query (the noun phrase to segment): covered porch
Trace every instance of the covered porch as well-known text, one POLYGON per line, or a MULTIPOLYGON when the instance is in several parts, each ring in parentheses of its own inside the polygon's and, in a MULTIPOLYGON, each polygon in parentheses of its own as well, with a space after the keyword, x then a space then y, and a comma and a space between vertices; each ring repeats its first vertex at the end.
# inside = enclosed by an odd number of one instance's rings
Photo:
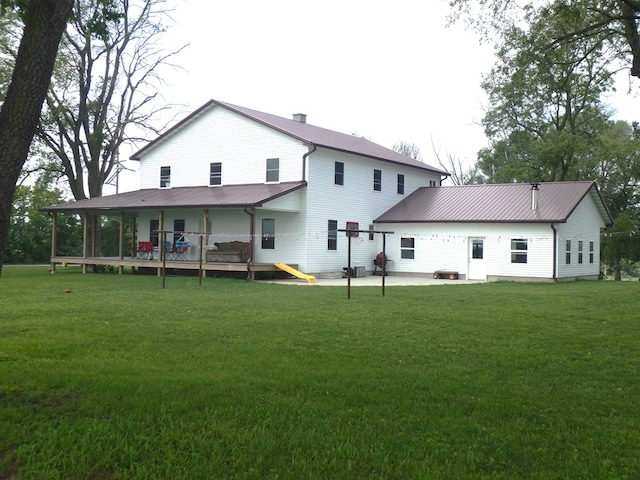
POLYGON ((121 274, 125 268, 153 268, 160 276, 168 269, 193 270, 203 275, 208 271, 246 272, 249 279, 254 279, 255 272, 273 272, 280 271, 273 262, 256 262, 255 248, 256 232, 256 211, 266 204, 306 186, 305 181, 284 184, 231 186, 215 188, 195 187, 139 191, 46 207, 42 209, 52 215, 52 235, 50 264, 51 272, 55 273, 57 266, 64 264, 81 265, 84 274, 90 266, 106 266, 114 268, 121 274), (57 245, 58 217, 61 213, 80 215, 83 227, 82 249, 75 255, 59 255, 57 245), (114 247, 107 256, 103 255, 100 246, 100 220, 102 216, 119 217, 119 229, 116 256, 114 247), (228 218, 231 212, 237 212, 226 233, 213 235, 211 231, 211 218, 221 214, 215 212, 226 212, 228 218), (186 231, 184 219, 180 227, 176 227, 175 211, 188 212, 188 221, 196 230, 186 231), (130 228, 130 240, 125 238, 125 231, 130 228), (144 227, 138 223, 138 217, 145 220, 144 227))

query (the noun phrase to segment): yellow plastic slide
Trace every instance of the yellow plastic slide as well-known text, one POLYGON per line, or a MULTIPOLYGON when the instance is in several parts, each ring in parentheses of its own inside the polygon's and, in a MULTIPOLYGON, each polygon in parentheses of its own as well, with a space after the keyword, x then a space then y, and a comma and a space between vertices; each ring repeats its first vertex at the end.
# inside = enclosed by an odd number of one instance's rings
POLYGON ((274 265, 278 268, 294 276, 305 280, 309 283, 315 283, 316 279, 314 276, 305 274, 284 263, 275 263, 274 265))

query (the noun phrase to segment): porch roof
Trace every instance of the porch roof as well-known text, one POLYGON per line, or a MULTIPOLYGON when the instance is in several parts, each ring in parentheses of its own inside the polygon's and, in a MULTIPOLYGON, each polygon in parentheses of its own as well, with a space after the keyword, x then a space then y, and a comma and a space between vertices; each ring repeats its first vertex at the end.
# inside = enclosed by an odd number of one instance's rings
POLYGON ((258 207, 270 201, 290 193, 306 186, 305 180, 296 182, 285 182, 277 184, 263 184, 231 185, 215 187, 202 186, 192 187, 182 187, 166 189, 145 189, 113 195, 88 199, 62 204, 46 206, 40 210, 47 212, 127 211, 155 209, 200 208, 227 208, 258 207))

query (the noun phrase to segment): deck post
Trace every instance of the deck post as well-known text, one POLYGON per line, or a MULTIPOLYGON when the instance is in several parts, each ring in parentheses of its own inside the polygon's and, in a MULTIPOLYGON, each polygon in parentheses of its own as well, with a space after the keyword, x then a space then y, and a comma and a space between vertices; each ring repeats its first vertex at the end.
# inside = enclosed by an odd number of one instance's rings
MULTIPOLYGON (((51 249, 51 256, 52 258, 56 256, 57 246, 57 212, 54 211, 52 214, 52 226, 51 249)), ((56 273, 56 266, 55 262, 51 261, 50 270, 52 274, 56 273)))
POLYGON ((87 241, 88 235, 88 212, 84 212, 82 216, 83 226, 83 248, 82 257, 83 255, 82 273, 85 274, 87 273, 87 269, 88 247, 87 241))
MULTIPOLYGON (((119 231, 119 260, 123 261, 124 255, 124 230, 125 214, 122 210, 120 214, 119 231)), ((118 273, 123 275, 124 268, 121 264, 118 268, 118 273)))

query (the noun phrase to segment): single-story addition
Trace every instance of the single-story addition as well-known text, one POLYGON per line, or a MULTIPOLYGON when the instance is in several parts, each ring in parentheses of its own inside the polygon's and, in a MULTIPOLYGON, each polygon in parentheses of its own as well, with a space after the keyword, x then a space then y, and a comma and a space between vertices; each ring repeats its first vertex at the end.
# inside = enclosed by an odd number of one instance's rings
POLYGON ((597 279, 600 271, 600 238, 602 229, 613 224, 612 218, 598 191, 596 183, 589 181, 529 184, 489 184, 466 186, 447 186, 435 188, 420 188, 375 219, 376 228, 395 231, 395 235, 389 238, 387 247, 390 252, 398 252, 389 268, 395 273, 434 272, 456 272, 462 278, 492 281, 505 280, 546 280, 597 279))

